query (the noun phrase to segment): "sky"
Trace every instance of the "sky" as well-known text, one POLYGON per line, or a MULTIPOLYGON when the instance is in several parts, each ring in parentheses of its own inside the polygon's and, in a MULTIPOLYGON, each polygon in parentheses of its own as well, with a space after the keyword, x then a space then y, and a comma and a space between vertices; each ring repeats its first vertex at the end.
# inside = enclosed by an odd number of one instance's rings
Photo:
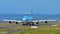
POLYGON ((31 12, 31 8, 33 12, 33 14, 48 14, 53 15, 57 14, 60 15, 60 0, 0 0, 0 14, 30 14, 31 12))

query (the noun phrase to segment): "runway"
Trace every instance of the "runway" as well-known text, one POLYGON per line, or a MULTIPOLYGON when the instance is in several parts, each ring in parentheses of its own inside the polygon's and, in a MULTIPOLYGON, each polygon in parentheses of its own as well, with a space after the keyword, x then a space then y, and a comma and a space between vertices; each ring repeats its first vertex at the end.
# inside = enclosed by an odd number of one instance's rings
POLYGON ((51 26, 56 24, 39 24, 39 26, 51 26))
POLYGON ((0 28, 11 28, 11 26, 0 26, 0 28))
POLYGON ((19 27, 24 26, 52 26, 53 25, 53 26, 57 24, 41 24, 31 25, 24 25, 18 24, 14 26, 0 26, 0 28, 13 28, 19 26, 19 27))

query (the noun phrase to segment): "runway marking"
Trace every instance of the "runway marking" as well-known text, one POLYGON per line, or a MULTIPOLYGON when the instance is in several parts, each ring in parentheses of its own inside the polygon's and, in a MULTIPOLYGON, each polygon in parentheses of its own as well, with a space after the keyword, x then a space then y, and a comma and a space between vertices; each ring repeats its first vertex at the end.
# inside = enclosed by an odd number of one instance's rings
POLYGON ((54 26, 59 26, 57 25, 51 25, 54 26))
POLYGON ((39 28, 36 26, 31 26, 31 28, 39 28))

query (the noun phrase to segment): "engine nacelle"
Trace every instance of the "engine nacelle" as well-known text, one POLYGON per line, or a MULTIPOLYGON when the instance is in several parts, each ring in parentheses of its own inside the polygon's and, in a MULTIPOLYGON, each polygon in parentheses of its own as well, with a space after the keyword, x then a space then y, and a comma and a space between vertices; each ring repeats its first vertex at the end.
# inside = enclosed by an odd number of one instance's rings
POLYGON ((45 23, 48 23, 46 20, 45 23))
POLYGON ((15 23, 18 24, 18 22, 15 23))
POLYGON ((37 21, 36 24, 39 24, 37 21))
POLYGON ((9 23, 12 23, 10 20, 9 23))

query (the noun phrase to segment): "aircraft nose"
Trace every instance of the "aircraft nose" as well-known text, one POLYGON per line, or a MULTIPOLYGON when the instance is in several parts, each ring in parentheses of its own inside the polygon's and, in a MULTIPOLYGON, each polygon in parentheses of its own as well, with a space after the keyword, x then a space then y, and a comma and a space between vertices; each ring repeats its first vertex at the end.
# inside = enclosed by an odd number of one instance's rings
POLYGON ((25 20, 24 21, 28 19, 24 18, 21 20, 25 20))
POLYGON ((34 18, 32 17, 24 16, 26 17, 23 17, 24 22, 26 20, 32 20, 34 18))

